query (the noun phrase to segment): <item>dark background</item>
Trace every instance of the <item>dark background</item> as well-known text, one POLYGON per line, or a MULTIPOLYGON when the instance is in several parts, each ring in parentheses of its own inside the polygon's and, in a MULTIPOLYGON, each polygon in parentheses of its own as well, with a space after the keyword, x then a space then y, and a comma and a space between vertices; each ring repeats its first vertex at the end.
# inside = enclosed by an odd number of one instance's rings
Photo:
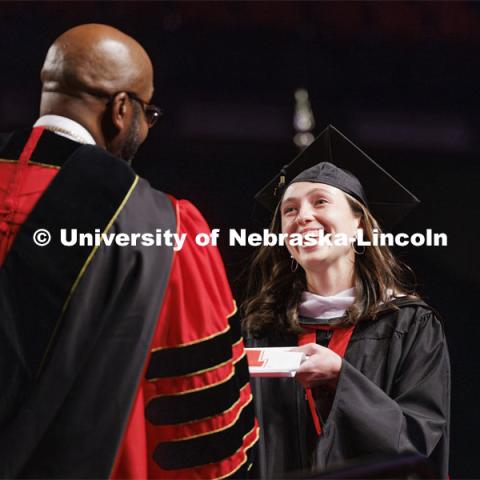
MULTIPOLYGON (((52 2, 46 3, 6 2, 0 3, 0 126, 3 131, 34 123, 39 105, 39 72, 47 48, 60 33, 76 24, 94 22, 111 24, 141 41, 155 64, 155 102, 168 112, 163 123, 155 127, 133 166, 156 187, 196 203, 213 228, 257 228, 251 220, 253 194, 297 153, 293 138, 294 91, 299 87, 308 88, 316 121, 315 134, 330 122, 351 138, 420 198, 424 203, 397 228, 409 232, 431 229, 448 234, 448 248, 406 248, 397 253, 411 264, 417 273, 420 292, 444 315, 451 354, 453 386, 452 399, 451 470, 453 478, 480 478, 478 446, 480 389, 477 358, 480 329, 477 304, 480 293, 477 202, 480 177, 479 155, 480 147, 479 97, 480 3, 452 2, 215 2, 134 2, 52 2)), ((220 246, 238 298, 242 289, 234 281, 251 253, 247 248, 228 248, 226 234, 220 246)))

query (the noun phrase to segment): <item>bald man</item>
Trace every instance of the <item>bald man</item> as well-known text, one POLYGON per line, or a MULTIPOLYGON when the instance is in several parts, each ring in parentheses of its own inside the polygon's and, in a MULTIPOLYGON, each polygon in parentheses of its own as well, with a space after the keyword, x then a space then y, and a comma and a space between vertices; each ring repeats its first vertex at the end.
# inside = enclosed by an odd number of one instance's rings
POLYGON ((0 137, 0 378, 0 478, 208 478, 245 477, 250 464, 249 453, 258 437, 258 426, 253 414, 247 366, 234 303, 218 251, 212 246, 198 247, 194 240, 198 233, 210 234, 207 223, 193 205, 153 189, 131 169, 130 162, 161 112, 150 103, 153 93, 153 67, 147 54, 135 40, 110 26, 93 24, 77 26, 61 35, 49 49, 41 72, 42 86, 40 117, 31 128, 0 137), (183 239, 180 245, 167 242, 174 234, 183 239), (90 242, 79 243, 80 234, 90 242))
MULTIPOLYGON (((131 163, 140 144, 146 139, 148 131, 160 114, 160 110, 149 104, 153 94, 153 69, 150 59, 144 49, 134 39, 111 27, 92 24, 74 28, 61 35, 49 49, 41 72, 42 90, 40 115, 58 115, 73 120, 85 128, 96 144, 131 163)), ((50 119, 41 118, 37 125, 50 125, 50 119)))

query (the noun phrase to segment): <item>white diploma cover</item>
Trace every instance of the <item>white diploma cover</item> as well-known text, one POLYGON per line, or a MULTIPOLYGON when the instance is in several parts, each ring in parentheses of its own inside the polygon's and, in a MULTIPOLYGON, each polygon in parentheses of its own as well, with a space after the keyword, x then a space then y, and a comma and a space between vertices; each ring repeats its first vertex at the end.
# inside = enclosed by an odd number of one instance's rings
POLYGON ((304 352, 292 352, 291 349, 296 347, 279 347, 257 348, 246 348, 247 357, 249 366, 249 372, 252 377, 294 377, 297 369, 306 358, 304 352))

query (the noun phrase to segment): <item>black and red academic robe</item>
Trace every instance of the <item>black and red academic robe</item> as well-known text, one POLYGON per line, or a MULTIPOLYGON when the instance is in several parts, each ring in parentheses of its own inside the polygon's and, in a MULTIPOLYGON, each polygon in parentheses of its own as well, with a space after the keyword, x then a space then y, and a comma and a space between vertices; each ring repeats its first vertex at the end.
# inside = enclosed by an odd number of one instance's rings
POLYGON ((0 389, 0 477, 61 478, 211 478, 244 476, 249 465, 248 453, 258 436, 249 384, 247 366, 234 305, 219 254, 213 247, 196 247, 194 236, 209 229, 199 212, 188 202, 174 200, 151 188, 147 182, 137 177, 126 163, 94 146, 83 146, 37 127, 30 132, 19 132, 4 138, 0 150, 0 179, 5 201, 0 207, 8 233, 0 239, 6 254, 0 273, 0 389), (64 246, 58 241, 61 228, 80 232, 137 233, 171 230, 188 234, 184 249, 176 253, 166 246, 64 246), (38 228, 47 228, 53 237, 49 246, 37 247, 31 239, 38 228), (49 177, 34 187, 41 176, 49 177))

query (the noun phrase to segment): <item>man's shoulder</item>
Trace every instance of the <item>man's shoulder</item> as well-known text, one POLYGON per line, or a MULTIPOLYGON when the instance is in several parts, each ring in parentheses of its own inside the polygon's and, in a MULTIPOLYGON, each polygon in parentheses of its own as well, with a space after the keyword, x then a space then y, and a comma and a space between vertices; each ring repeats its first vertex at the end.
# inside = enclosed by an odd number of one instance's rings
POLYGON ((83 146, 82 144, 56 134, 47 130, 43 130, 40 135, 34 133, 35 129, 31 128, 20 129, 10 132, 0 133, 0 158, 15 161, 19 159, 27 145, 31 152, 29 159, 30 163, 39 164, 61 168, 70 156, 77 150, 83 146))
POLYGON ((181 218, 185 222, 198 225, 196 227, 202 226, 209 231, 209 226, 199 208, 191 201, 187 199, 180 199, 169 193, 152 187, 146 178, 139 177, 138 188, 143 191, 153 196, 166 196, 173 205, 173 206, 176 211, 177 217, 181 218))
POLYGON ((96 145, 80 144, 65 161, 64 169, 87 170, 97 171, 96 174, 101 175, 105 183, 115 181, 118 175, 122 173, 130 178, 134 178, 136 175, 134 171, 127 162, 96 145))

